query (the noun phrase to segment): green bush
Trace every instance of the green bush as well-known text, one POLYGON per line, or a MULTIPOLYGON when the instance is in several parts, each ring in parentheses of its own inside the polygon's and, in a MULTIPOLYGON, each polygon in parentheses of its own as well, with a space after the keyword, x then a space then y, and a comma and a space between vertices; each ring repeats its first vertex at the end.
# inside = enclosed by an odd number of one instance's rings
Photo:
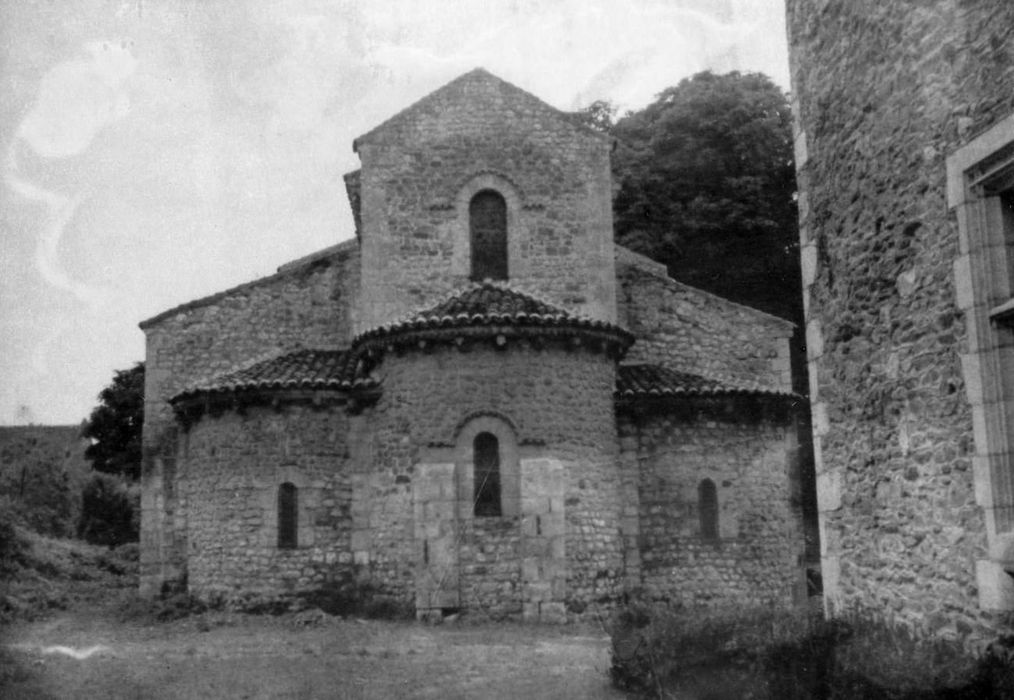
POLYGON ((82 510, 77 529, 79 537, 93 544, 115 546, 138 540, 137 516, 140 502, 139 489, 136 485, 127 483, 121 478, 101 473, 95 473, 85 486, 82 495, 82 510))
POLYGON ((709 687, 720 681, 728 685, 714 697, 743 697, 785 700, 880 698, 887 700, 945 699, 968 700, 1014 697, 1014 637, 998 640, 981 659, 969 656, 957 641, 927 640, 913 635, 905 627, 895 627, 861 617, 828 621, 801 612, 767 609, 727 612, 653 609, 641 604, 623 610, 614 618, 611 676, 616 686, 657 697, 706 677, 709 687))
POLYGON ((329 582, 316 590, 304 593, 299 596, 301 606, 309 608, 317 608, 331 615, 344 616, 356 615, 376 619, 406 619, 412 617, 413 611, 410 606, 380 592, 371 586, 359 584, 349 580, 329 582))
POLYGON ((142 622, 150 624, 158 622, 170 622, 197 615, 216 609, 216 607, 186 593, 174 593, 169 595, 152 599, 146 598, 136 595, 129 598, 120 605, 117 616, 120 621, 142 622))
POLYGON ((635 603, 615 616, 612 633, 613 641, 611 675, 614 684, 623 689, 654 693, 661 697, 665 687, 698 673, 702 670, 719 666, 748 674, 757 670, 765 652, 773 646, 793 643, 808 634, 811 626, 806 613, 776 608, 763 608, 743 610, 682 609, 672 610, 635 603))
POLYGON ((10 457, 11 462, 0 468, 0 492, 3 496, 3 509, 13 515, 18 523, 36 532, 57 537, 73 536, 81 485, 80 473, 70 473, 62 464, 35 453, 10 457))
POLYGON ((24 563, 27 552, 30 545, 26 538, 18 531, 13 515, 5 502, 0 502, 0 575, 8 573, 20 567, 24 563))

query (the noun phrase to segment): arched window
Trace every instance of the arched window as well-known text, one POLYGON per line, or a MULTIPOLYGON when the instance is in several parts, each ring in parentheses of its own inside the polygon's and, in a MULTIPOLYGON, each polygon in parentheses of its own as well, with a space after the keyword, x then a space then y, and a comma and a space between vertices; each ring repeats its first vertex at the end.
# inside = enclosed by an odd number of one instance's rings
POLYGON ((480 432, 473 441, 474 485, 474 515, 478 517, 497 517, 502 515, 499 442, 495 435, 488 432, 480 432))
POLYGON ((705 479, 698 485, 698 506, 700 521, 700 530, 702 539, 709 541, 715 541, 719 539, 717 488, 711 479, 705 479))
POLYGON ((295 549, 298 545, 298 495, 297 488, 292 482, 286 482, 280 485, 278 492, 278 541, 277 545, 279 549, 295 549))
POLYGON ((508 276, 507 233, 507 212, 506 201, 499 193, 492 190, 484 190, 477 193, 472 199, 469 205, 469 217, 471 260, 471 279, 478 281, 485 279, 507 280, 508 276))

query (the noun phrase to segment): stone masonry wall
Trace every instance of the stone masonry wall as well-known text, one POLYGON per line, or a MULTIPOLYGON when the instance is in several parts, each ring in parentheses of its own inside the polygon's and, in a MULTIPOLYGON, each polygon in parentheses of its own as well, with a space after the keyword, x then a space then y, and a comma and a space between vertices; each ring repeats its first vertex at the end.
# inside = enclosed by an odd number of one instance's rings
POLYGON ((166 399, 194 383, 285 351, 303 347, 336 348, 348 345, 358 289, 359 256, 355 241, 283 267, 277 274, 168 311, 142 324, 147 336, 144 435, 145 465, 142 481, 141 591, 155 593, 163 580, 177 578, 182 574, 185 522, 175 507, 173 489, 175 465, 174 419, 166 399))
POLYGON ((300 405, 273 410, 267 407, 248 407, 244 415, 229 411, 219 416, 205 415, 180 438, 177 511, 185 514, 189 592, 202 598, 234 601, 275 598, 297 592, 316 589, 330 582, 344 583, 353 579, 353 564, 350 546, 352 493, 347 447, 349 421, 341 405, 317 409, 300 405), (277 548, 277 498, 279 486, 287 481, 297 486, 298 518, 298 548, 292 549, 277 548))
POLYGON ((974 134, 1014 109, 1014 63, 1011 59, 1014 4, 1001 0, 971 3, 948 0, 885 3, 871 0, 844 3, 789 0, 787 4, 795 116, 802 262, 817 469, 825 594, 831 611, 859 607, 906 623, 926 633, 945 635, 976 633, 995 624, 978 609, 975 562, 985 556, 984 516, 975 499, 972 464, 973 426, 959 359, 968 346, 965 320, 957 308, 953 266, 959 254, 958 226, 947 210, 945 157, 974 134))
POLYGON ((519 617, 523 612, 523 589, 521 581, 522 546, 519 518, 515 516, 496 518, 471 518, 464 526, 460 544, 458 565, 460 573, 461 599, 465 607, 496 618, 519 617))
POLYGON ((415 104, 359 140, 363 261, 363 315, 356 330, 363 330, 404 317, 411 312, 437 303, 470 280, 468 207, 471 196, 483 189, 494 189, 504 196, 508 209, 508 261, 510 285, 573 312, 609 321, 615 320, 609 140, 600 135, 573 125, 564 115, 530 95, 482 71, 472 71, 415 104))
POLYGON ((660 412, 639 417, 625 416, 619 426, 624 455, 636 457, 638 475, 640 584, 645 594, 653 600, 689 606, 754 605, 789 605, 799 600, 805 589, 801 563, 804 544, 801 514, 791 498, 789 456, 795 440, 790 428, 766 422, 723 419, 699 415, 666 415, 660 412), (713 542, 702 540, 698 507, 698 484, 707 477, 715 483, 718 493, 720 540, 713 542))
POLYGON ((789 342, 793 327, 789 322, 669 279, 663 266, 620 246, 616 246, 616 266, 619 322, 636 336, 637 340, 624 359, 625 364, 650 363, 710 377, 724 378, 765 387, 792 390, 789 342))
MULTIPOLYGON (((542 523, 548 527, 554 522, 548 511, 564 512, 566 563, 566 595, 585 604, 615 599, 622 585, 622 556, 618 525, 620 511, 615 424, 613 415, 614 361, 587 350, 535 349, 520 341, 501 351, 483 345, 468 352, 440 348, 430 353, 388 354, 376 370, 385 392, 370 416, 372 465, 368 474, 357 475, 356 508, 360 508, 354 551, 365 550, 376 581, 386 590, 408 601, 413 598, 412 568, 418 559, 413 536, 412 469, 424 451, 454 446, 458 430, 472 417, 495 414, 514 426, 521 453, 522 475, 529 463, 541 473, 547 470, 538 459, 546 456, 561 463, 562 497, 539 511, 538 494, 528 495, 522 482, 522 512, 544 512, 542 523)), ((489 605, 495 589, 504 598, 496 607, 499 613, 514 613, 523 596, 516 552, 531 552, 536 523, 522 523, 523 518, 504 516, 498 526, 468 516, 460 525, 463 548, 459 550, 464 595, 486 589, 478 601, 463 599, 464 607, 489 605), (483 539, 491 528, 497 531, 492 540, 483 539), (518 528, 533 527, 523 535, 518 528)))

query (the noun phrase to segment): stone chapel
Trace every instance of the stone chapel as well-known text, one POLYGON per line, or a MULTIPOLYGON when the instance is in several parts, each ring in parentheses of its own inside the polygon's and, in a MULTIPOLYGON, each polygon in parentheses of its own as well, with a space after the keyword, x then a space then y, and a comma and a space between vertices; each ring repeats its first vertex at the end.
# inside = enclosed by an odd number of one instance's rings
POLYGON ((343 177, 357 229, 355 238, 279 267, 277 273, 166 311, 143 322, 147 352, 140 588, 149 596, 179 585, 200 598, 234 602, 281 599, 330 586, 361 592, 411 608, 420 618, 463 611, 535 621, 562 621, 607 608, 634 594, 677 605, 790 604, 803 593, 803 530, 799 499, 789 353, 791 323, 673 281, 662 266, 612 242, 610 138, 479 68, 437 90, 353 141, 362 168, 343 177))

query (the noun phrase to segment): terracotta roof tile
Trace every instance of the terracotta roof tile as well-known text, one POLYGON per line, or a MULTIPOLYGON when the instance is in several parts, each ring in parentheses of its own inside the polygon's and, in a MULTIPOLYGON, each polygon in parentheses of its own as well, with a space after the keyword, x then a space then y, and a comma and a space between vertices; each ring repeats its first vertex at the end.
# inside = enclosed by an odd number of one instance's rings
POLYGON ((575 315, 523 293, 498 284, 487 281, 457 293, 437 305, 406 318, 368 331, 357 338, 355 342, 385 335, 407 331, 444 329, 487 325, 568 326, 591 330, 599 330, 627 335, 626 331, 609 323, 575 315))
POLYGON ((635 399, 740 395, 752 395, 795 396, 792 392, 764 386, 758 383, 747 383, 715 379, 654 365, 620 365, 617 375, 616 397, 620 399, 635 399))
POLYGON ((172 402, 201 394, 258 389, 322 389, 345 390, 370 387, 375 383, 369 378, 356 376, 357 363, 355 356, 349 351, 303 349, 255 363, 245 368, 218 376, 189 388, 174 396, 172 402))

